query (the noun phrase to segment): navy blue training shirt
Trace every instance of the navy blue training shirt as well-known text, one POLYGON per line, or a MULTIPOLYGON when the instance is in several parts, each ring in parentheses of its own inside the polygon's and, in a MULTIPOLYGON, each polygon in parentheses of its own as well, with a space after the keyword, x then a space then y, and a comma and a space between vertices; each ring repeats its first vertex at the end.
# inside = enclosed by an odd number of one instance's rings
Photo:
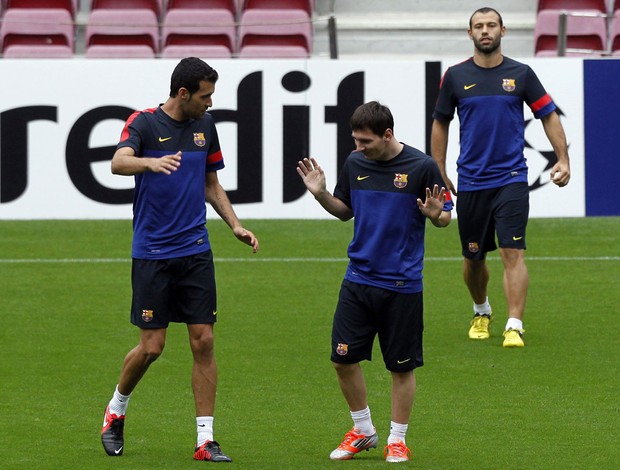
POLYGON ((132 257, 140 259, 165 259, 192 255, 211 249, 206 226, 205 182, 206 173, 223 169, 224 165, 217 132, 211 115, 206 112, 202 120, 191 119, 180 122, 171 118, 161 108, 157 107, 133 113, 126 122, 117 148, 131 147, 138 157, 158 158, 182 151, 181 167, 170 174, 147 172, 135 175, 134 210, 132 257))
POLYGON ((556 107, 531 67, 504 56, 501 64, 492 68, 483 68, 475 64, 472 58, 448 68, 442 80, 439 96, 433 116, 437 120, 446 122, 452 120, 456 108, 460 123, 460 153, 457 161, 458 191, 470 191, 500 187, 513 182, 528 182, 526 161, 523 150, 525 142, 523 104, 527 104, 531 109, 535 118, 539 119, 554 111, 556 107))

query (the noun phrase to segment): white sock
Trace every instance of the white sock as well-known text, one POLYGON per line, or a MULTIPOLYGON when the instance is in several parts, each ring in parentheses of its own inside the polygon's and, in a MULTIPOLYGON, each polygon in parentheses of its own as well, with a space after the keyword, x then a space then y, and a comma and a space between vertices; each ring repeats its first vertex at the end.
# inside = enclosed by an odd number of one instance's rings
POLYGON ((369 407, 366 407, 365 409, 357 411, 351 411, 350 413, 352 418, 354 422, 354 427, 361 433, 367 435, 371 435, 376 432, 374 427, 372 423, 371 415, 369 407))
POLYGON ((491 307, 488 301, 488 296, 483 304, 478 304, 474 303, 473 306, 474 314, 491 316, 491 307))
POLYGON ((507 330, 512 329, 523 331, 523 325, 522 320, 515 318, 510 317, 507 321, 505 329, 507 330))
POLYGON ((391 421, 390 426, 390 434, 388 438, 388 444, 390 444, 401 441, 406 444, 405 438, 408 428, 408 424, 402 424, 391 421))
POLYGON ((213 441, 213 424, 214 418, 211 416, 202 416, 200 417, 196 417, 197 429, 197 448, 203 444, 207 441, 213 441))
POLYGON ((118 416, 122 416, 126 414, 128 404, 131 394, 127 395, 122 395, 118 390, 118 384, 113 395, 113 396, 108 405, 111 413, 118 416))

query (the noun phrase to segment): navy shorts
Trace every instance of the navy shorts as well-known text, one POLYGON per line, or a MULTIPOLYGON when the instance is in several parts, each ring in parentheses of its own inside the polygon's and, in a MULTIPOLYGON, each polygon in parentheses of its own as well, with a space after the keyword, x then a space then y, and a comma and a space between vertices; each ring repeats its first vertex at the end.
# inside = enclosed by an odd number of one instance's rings
POLYGON ((336 363, 352 364, 371 359, 374 339, 377 335, 386 368, 393 372, 407 372, 423 365, 423 349, 422 345, 423 329, 423 293, 407 294, 343 280, 333 321, 331 361, 336 363))
POLYGON ((179 258, 155 260, 132 259, 132 293, 131 322, 141 328, 166 328, 170 322, 176 322, 190 324, 206 324, 215 323, 217 310, 215 276, 212 251, 179 258))
POLYGON ((529 214, 529 189, 527 183, 513 183, 502 187, 476 191, 459 192, 457 200, 457 217, 463 256, 469 259, 476 260, 484 259, 486 252, 497 250, 496 235, 500 248, 526 249, 526 230, 529 214))

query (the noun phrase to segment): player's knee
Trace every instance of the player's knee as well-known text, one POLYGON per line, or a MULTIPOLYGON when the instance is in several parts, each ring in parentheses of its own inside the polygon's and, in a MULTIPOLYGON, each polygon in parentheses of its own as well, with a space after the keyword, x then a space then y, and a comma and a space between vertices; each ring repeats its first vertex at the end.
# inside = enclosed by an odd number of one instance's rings
POLYGON ((163 351, 164 345, 162 344, 150 344, 143 348, 142 355, 144 363, 148 365, 152 363, 158 359, 161 355, 163 351))
POLYGON ((332 360, 332 364, 337 374, 343 376, 353 373, 358 367, 359 369, 359 363, 351 364, 340 363, 334 362, 332 360))
POLYGON ((203 335, 200 337, 191 339, 190 343, 192 351, 195 356, 199 356, 205 358, 211 358, 214 354, 214 340, 212 335, 203 335))

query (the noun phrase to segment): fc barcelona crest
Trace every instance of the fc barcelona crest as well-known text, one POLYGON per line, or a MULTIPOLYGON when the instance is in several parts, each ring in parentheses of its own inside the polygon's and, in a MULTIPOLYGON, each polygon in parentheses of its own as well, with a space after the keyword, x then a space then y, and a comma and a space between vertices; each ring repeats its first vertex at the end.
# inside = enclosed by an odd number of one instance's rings
POLYGON ((510 92, 514 91, 516 88, 515 79, 503 79, 502 82, 502 87, 505 91, 510 92))
POLYGON ((394 184, 397 188, 402 189, 406 187, 408 183, 408 174, 404 174, 396 173, 395 176, 394 180, 394 184))
POLYGON ((153 319, 153 310, 149 310, 145 309, 143 310, 142 311, 142 317, 143 321, 147 322, 151 322, 153 319))
POLYGON ((204 133, 194 133, 194 143, 198 146, 200 147, 205 146, 206 142, 204 135, 204 133))
POLYGON ((338 343, 336 350, 337 354, 343 356, 347 354, 348 352, 348 344, 340 343, 338 343))

